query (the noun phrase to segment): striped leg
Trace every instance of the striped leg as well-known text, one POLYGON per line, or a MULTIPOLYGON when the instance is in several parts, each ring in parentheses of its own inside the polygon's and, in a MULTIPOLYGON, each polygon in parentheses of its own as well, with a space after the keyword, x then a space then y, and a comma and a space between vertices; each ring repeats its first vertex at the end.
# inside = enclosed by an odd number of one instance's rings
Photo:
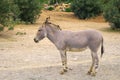
POLYGON ((98 68, 99 61, 98 57, 97 52, 93 52, 91 53, 92 57, 92 64, 89 71, 88 72, 89 75, 95 76, 96 74, 96 72, 98 68))
POLYGON ((92 60, 92 64, 87 74, 90 75, 91 75, 91 73, 93 69, 95 62, 94 64, 93 52, 91 52, 92 60))
POLYGON ((66 51, 62 50, 60 50, 60 52, 62 63, 63 68, 60 73, 60 74, 64 74, 65 71, 66 73, 68 68, 67 65, 67 58, 66 51))
POLYGON ((99 61, 98 56, 96 51, 94 54, 93 52, 94 61, 94 65, 91 75, 94 76, 96 75, 98 69, 99 61))

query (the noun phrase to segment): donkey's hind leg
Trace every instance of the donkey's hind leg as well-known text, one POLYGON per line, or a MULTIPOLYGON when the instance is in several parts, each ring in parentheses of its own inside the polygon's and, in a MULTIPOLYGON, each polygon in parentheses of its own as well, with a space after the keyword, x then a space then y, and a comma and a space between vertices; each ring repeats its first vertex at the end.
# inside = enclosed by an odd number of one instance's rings
POLYGON ((93 69, 95 62, 94 60, 92 50, 91 52, 92 60, 92 64, 87 74, 90 75, 91 75, 91 73, 93 69))
POLYGON ((97 72, 99 61, 98 57, 97 52, 91 52, 92 58, 92 64, 89 71, 88 70, 88 74, 92 74, 90 75, 95 76, 97 72))

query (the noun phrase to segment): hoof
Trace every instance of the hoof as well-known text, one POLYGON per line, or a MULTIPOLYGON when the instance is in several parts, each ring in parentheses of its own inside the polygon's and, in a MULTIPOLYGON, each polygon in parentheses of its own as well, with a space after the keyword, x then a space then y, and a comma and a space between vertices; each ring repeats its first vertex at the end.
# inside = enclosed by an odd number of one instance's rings
POLYGON ((64 73, 64 71, 60 71, 60 74, 63 75, 64 73))
POLYGON ((65 72, 67 72, 67 69, 62 70, 65 72))
POLYGON ((96 76, 96 72, 92 72, 91 75, 92 76, 96 76))
POLYGON ((62 75, 66 72, 67 72, 67 69, 64 69, 60 71, 61 76, 62 75))
POLYGON ((88 70, 87 75, 91 75, 91 71, 89 71, 88 70))

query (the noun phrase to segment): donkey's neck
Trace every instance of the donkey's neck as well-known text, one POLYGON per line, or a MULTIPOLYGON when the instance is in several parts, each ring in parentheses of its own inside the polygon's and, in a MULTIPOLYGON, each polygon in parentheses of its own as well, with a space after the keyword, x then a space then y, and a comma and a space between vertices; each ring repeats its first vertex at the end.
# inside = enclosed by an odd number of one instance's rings
POLYGON ((57 39, 59 32, 60 34, 60 30, 57 30, 51 27, 47 27, 46 30, 47 28, 47 37, 51 42, 56 43, 58 38, 57 39))

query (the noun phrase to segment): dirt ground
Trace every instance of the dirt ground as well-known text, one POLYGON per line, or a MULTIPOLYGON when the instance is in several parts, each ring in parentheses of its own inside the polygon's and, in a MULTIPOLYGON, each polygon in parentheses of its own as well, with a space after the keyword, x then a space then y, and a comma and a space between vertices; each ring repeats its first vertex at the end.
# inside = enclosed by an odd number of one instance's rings
MULTIPOLYGON (((74 17, 73 13, 60 12, 56 12, 44 11, 43 12, 40 17, 36 24, 32 25, 18 25, 16 26, 14 31, 5 31, 0 33, 0 80, 120 80, 120 32, 112 32, 108 30, 109 26, 108 23, 105 22, 102 17, 98 17, 93 19, 87 20, 79 20, 78 18, 74 17), (68 67, 72 68, 72 70, 70 70, 66 73, 64 75, 60 75, 59 72, 62 68, 60 55, 58 51, 54 45, 46 38, 38 43, 39 44, 34 43, 33 39, 39 26, 44 22, 46 17, 47 17, 50 16, 51 18, 51 22, 56 23, 54 24, 59 24, 62 29, 65 30, 80 31, 78 30, 94 29, 98 30, 103 34, 104 38, 105 54, 104 52, 103 58, 100 58, 100 63, 99 69, 97 74, 94 78, 86 74, 91 64, 91 55, 89 50, 86 50, 82 52, 68 52, 68 67)), ((98 53, 99 57, 100 57, 100 49, 98 53)))

